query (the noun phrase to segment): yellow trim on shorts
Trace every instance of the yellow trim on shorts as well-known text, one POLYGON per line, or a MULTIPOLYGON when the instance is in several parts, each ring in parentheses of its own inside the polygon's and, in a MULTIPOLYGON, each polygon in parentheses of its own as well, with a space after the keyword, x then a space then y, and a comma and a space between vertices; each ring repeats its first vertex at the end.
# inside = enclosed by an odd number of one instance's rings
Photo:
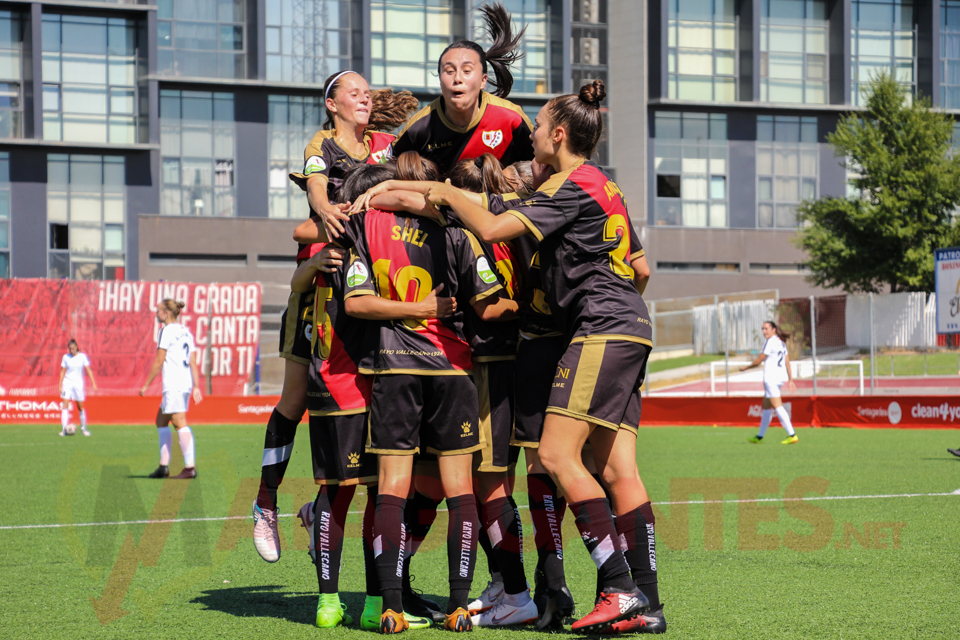
POLYGON ((383 455, 411 456, 420 453, 420 447, 415 448, 410 450, 384 449, 365 448, 365 452, 370 454, 383 455))
POLYGON ((479 356, 473 357, 473 363, 487 363, 492 362, 513 361, 517 360, 515 355, 503 355, 501 356, 479 356))
POLYGON ((540 444, 539 442, 533 442, 519 441, 512 437, 510 443, 511 446, 516 446, 524 448, 534 449, 538 449, 540 444))
POLYGON ((619 334, 593 334, 593 335, 574 337, 569 344, 588 342, 625 341, 642 344, 653 347, 652 341, 648 339, 634 336, 619 334))
POLYGON ((332 486, 336 485, 343 486, 363 485, 368 486, 378 483, 378 476, 367 476, 360 478, 354 478, 343 480, 315 479, 315 485, 325 485, 332 486))
POLYGON ((606 345, 606 341, 595 341, 582 344, 579 360, 576 366, 575 378, 571 382, 571 391, 566 409, 575 414, 588 415, 596 389, 598 379, 603 362, 606 345))
POLYGON ((309 416, 313 417, 334 416, 345 416, 361 414, 369 411, 369 406, 359 408, 346 410, 335 410, 331 411, 319 410, 314 410, 308 411, 309 416))
POLYGON ((470 454, 476 452, 484 447, 484 443, 482 441, 480 444, 464 449, 443 451, 430 447, 426 447, 426 451, 441 457, 470 454))
POLYGON ((490 465, 485 467, 482 463, 481 465, 475 468, 475 472, 482 473, 500 473, 508 471, 508 466, 496 466, 490 465))
POLYGON ((546 413, 553 413, 569 417, 602 427, 616 431, 620 430, 620 425, 602 420, 584 413, 577 413, 569 410, 551 406, 547 406, 546 413))
POLYGON ((417 369, 379 369, 359 368, 358 373, 365 375, 389 375, 402 374, 420 376, 445 376, 462 375, 467 376, 471 375, 472 370, 439 370, 417 369))
POLYGON ((621 429, 624 429, 634 434, 634 435, 638 435, 638 429, 640 429, 636 426, 628 425, 624 423, 621 423, 620 426, 621 429))
MULTIPOLYGON (((300 300, 301 293, 292 292, 288 298, 288 303, 285 328, 284 333, 284 343, 281 350, 281 355, 292 353, 295 344, 297 323, 299 318, 300 300)), ((295 361, 304 360, 297 358, 295 361)), ((308 360, 304 363, 309 364, 308 360)))
POLYGON ((307 366, 311 365, 309 359, 299 357, 287 352, 283 352, 279 354, 281 358, 307 366))

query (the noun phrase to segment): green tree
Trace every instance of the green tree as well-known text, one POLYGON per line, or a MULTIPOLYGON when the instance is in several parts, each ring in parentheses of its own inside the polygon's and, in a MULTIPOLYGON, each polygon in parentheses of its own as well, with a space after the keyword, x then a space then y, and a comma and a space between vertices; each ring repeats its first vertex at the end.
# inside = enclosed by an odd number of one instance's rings
POLYGON ((844 198, 828 197, 802 203, 798 209, 798 222, 801 227, 796 243, 809 255, 810 282, 825 287, 839 287, 849 293, 878 292, 887 285, 891 291, 933 291, 933 248, 955 245, 960 237, 953 213, 960 202, 960 156, 951 151, 953 117, 932 110, 928 97, 909 101, 908 91, 886 72, 870 81, 865 112, 854 112, 842 117, 835 132, 826 137, 838 156, 846 158, 846 167, 859 175, 849 182, 859 191, 859 197, 844 198))

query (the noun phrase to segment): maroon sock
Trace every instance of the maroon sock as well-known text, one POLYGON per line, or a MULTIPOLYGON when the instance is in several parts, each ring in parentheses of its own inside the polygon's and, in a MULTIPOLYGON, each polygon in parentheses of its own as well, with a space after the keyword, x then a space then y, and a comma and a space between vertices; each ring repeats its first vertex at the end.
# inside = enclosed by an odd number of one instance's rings
POLYGON ((299 421, 287 418, 275 408, 269 418, 264 441, 264 458, 261 471, 261 483, 256 503, 262 508, 276 509, 278 487, 282 483, 289 460, 299 421))
POLYGON ((617 531, 625 545, 624 554, 630 568, 633 580, 650 602, 652 611, 660 608, 658 592, 655 535, 655 518, 650 501, 632 511, 617 517, 616 521, 617 531))
POLYGON ((570 504, 571 512, 575 515, 577 527, 590 555, 598 569, 601 592, 614 589, 624 592, 631 591, 636 588, 630 577, 630 571, 623 554, 608 501, 604 498, 598 498, 570 504))
POLYGON ((503 579, 505 593, 513 595, 525 591, 527 587, 523 564, 522 547, 522 531, 516 504, 511 495, 506 497, 487 501, 482 507, 483 527, 490 541, 492 554, 496 559, 500 574, 503 579))
POLYGON ((566 506, 565 498, 557 496, 557 486, 548 474, 529 474, 527 480, 530 512, 534 527, 535 541, 538 555, 537 570, 543 573, 547 588, 554 590, 562 588, 565 584, 561 527, 566 506))
POLYGON ((466 608, 469 598, 469 591, 472 583, 476 557, 476 552, 479 523, 477 504, 474 495, 472 493, 446 499, 449 516, 447 548, 450 591, 446 614, 452 613, 458 608, 466 608))
POLYGON ((376 515, 373 530, 374 536, 372 544, 383 600, 383 611, 390 609, 397 613, 402 612, 402 598, 401 593, 402 583, 404 548, 406 540, 406 533, 403 521, 403 511, 406 499, 394 496, 381 494, 377 497, 376 515))
POLYGON ((379 597, 381 593, 378 573, 373 552, 373 528, 376 514, 377 486, 367 486, 367 501, 362 520, 362 545, 364 560, 366 587, 366 595, 379 597))

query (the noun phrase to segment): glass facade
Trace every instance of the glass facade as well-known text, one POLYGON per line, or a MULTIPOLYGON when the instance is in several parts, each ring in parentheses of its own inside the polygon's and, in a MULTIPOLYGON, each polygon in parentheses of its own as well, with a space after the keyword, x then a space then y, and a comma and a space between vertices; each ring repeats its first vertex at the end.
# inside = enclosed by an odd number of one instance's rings
POLYGON ((326 78, 337 71, 350 68, 352 52, 352 31, 358 18, 352 15, 351 2, 334 0, 315 0, 311 3, 300 0, 266 0, 266 78, 271 81, 296 82, 323 84, 326 78))
POLYGON ((137 54, 138 42, 136 22, 123 18, 108 18, 68 15, 44 14, 42 22, 43 138, 49 140, 100 143, 137 143, 139 108, 137 78, 137 54))
POLYGON ((804 103, 823 104, 828 103, 828 28, 826 0, 763 0, 762 8, 760 41, 761 51, 761 71, 760 100, 766 102, 804 103))
POLYGON ((8 152, 0 152, 0 278, 10 278, 10 184, 9 167, 10 157, 8 152))
POLYGON ((941 106, 948 109, 960 109, 960 0, 941 0, 940 46, 941 64, 941 106))
POLYGON ((727 118, 725 114, 657 112, 655 116, 655 157, 656 191, 654 219, 653 224, 660 226, 708 227, 726 227, 728 223, 728 196, 727 181, 728 167, 727 118))
MULTIPOLYGON (((549 89, 550 68, 549 63, 549 4, 547 0, 505 0, 503 4, 512 17, 515 34, 526 25, 526 30, 520 44, 525 55, 512 66, 514 79, 513 92, 537 93, 547 93, 549 89)), ((486 35, 481 12, 476 10, 473 20, 474 26, 472 39, 486 49, 491 42, 486 35)), ((574 43, 578 40, 578 27, 574 26, 574 43)), ((575 11, 579 4, 591 5, 591 2, 583 3, 574 2, 575 11)), ((574 64, 577 60, 577 52, 574 52, 574 64)), ((596 54, 599 55, 599 45, 596 54)))
POLYGON ((668 98, 685 100, 732 102, 737 99, 737 25, 734 0, 669 0, 668 41, 668 98))
POLYGON ((793 228, 797 227, 796 210, 801 200, 817 199, 818 190, 819 158, 817 142, 817 117, 775 116, 759 116, 757 120, 757 226, 761 228, 793 228))
POLYGON ((270 157, 269 178, 269 216, 275 218, 306 217, 309 211, 305 193, 288 178, 291 171, 301 171, 304 163, 304 149, 320 126, 325 113, 320 97, 269 96, 269 153, 270 157))
POLYGON ((371 46, 372 72, 371 85, 391 87, 395 89, 438 89, 437 66, 441 53, 452 41, 452 0, 371 0, 371 46))
POLYGON ((19 14, 8 11, 0 11, 0 138, 18 138, 22 136, 22 24, 19 14))
POLYGON ((160 109, 162 176, 161 213, 165 215, 232 216, 236 213, 235 198, 236 132, 233 94, 174 90, 160 90, 160 109))
POLYGON ((125 279, 125 162, 122 156, 48 154, 47 213, 49 233, 48 258, 48 277, 78 279, 125 279))
POLYGON ((244 20, 246 3, 242 0, 157 0, 158 55, 157 68, 158 75, 185 77, 241 79, 246 77, 246 42, 244 20))
POLYGON ((852 22, 851 37, 851 105, 862 105, 864 101, 861 90, 873 76, 883 71, 891 72, 901 84, 908 88, 910 97, 916 92, 916 35, 913 0, 852 0, 851 11, 852 22))

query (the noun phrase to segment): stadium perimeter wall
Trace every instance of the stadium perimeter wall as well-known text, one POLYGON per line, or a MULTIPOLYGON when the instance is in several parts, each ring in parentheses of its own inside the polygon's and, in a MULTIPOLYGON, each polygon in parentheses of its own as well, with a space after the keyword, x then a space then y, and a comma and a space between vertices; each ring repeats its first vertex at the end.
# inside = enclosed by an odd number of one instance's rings
MULTIPOLYGON (((960 428, 960 396, 897 396, 848 397, 826 396, 793 397, 784 402, 796 427, 838 427, 942 429, 960 428)), ((744 426, 755 427, 761 418, 761 398, 737 397, 705 398, 675 397, 652 397, 643 399, 642 427, 687 425, 744 426)), ((211 396, 189 409, 189 424, 265 424, 280 396, 255 396, 237 397, 211 396)), ((159 397, 94 397, 85 402, 89 424, 153 424, 159 404, 159 397)), ((8 396, 0 399, 0 424, 60 424, 59 397, 16 398, 8 396)))

